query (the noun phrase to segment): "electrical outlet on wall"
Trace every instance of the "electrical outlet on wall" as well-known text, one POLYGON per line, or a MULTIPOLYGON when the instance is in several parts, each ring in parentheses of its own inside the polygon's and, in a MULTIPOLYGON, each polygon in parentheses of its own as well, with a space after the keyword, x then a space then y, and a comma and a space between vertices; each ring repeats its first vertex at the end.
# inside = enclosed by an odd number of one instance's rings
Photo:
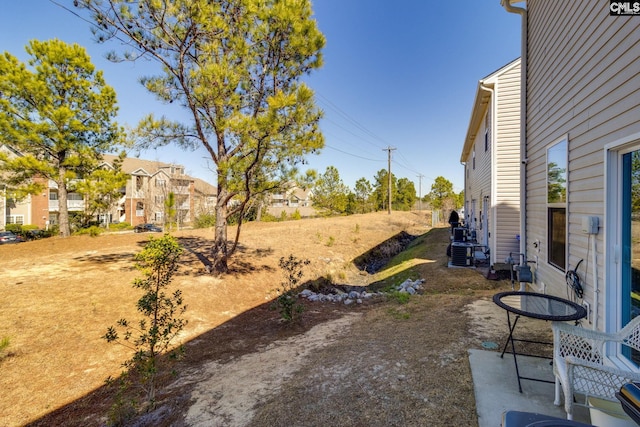
POLYGON ((591 318, 591 310, 590 303, 583 300, 582 305, 586 310, 587 311, 587 315, 586 318, 589 324, 591 324, 592 323, 591 318))

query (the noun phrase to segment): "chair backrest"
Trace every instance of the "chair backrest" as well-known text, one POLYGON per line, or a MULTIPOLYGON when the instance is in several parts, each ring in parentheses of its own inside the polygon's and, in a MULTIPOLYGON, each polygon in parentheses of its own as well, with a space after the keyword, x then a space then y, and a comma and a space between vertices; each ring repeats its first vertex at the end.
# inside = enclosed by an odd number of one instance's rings
POLYGON ((636 350, 640 350, 640 316, 638 316, 633 319, 624 327, 616 334, 618 340, 628 346, 636 350))

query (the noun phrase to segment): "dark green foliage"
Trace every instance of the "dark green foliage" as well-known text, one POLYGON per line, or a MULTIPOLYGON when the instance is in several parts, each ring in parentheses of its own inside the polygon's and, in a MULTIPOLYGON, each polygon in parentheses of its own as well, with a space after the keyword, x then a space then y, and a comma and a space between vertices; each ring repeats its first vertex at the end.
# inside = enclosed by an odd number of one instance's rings
POLYGON ((204 228, 213 227, 215 224, 215 215, 213 214, 204 214, 200 215, 195 218, 194 227, 197 228, 204 228))
MULTIPOLYGON (((182 250, 176 239, 167 234, 159 239, 151 238, 143 250, 135 256, 136 268, 142 272, 145 277, 135 279, 133 286, 145 292, 137 302, 137 308, 143 317, 137 324, 124 319, 119 320, 116 326, 109 327, 103 338, 109 342, 117 342, 135 351, 133 357, 122 365, 134 373, 139 384, 146 393, 147 404, 153 405, 155 400, 156 381, 162 354, 169 351, 170 358, 181 355, 183 348, 173 349, 173 341, 186 325, 186 321, 180 317, 186 310, 180 289, 168 295, 167 290, 177 269, 182 250)), ((128 375, 120 378, 121 387, 129 379, 128 375)))

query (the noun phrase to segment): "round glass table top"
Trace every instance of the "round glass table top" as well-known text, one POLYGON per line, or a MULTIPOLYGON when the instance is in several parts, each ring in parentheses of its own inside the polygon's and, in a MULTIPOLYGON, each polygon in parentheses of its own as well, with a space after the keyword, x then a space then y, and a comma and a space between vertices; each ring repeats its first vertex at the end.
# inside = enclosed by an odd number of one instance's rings
POLYGON ((502 308, 512 313, 532 318, 555 321, 565 321, 578 320, 587 316, 586 308, 574 302, 558 297, 550 295, 530 292, 510 291, 499 293, 493 296, 493 301, 502 308))

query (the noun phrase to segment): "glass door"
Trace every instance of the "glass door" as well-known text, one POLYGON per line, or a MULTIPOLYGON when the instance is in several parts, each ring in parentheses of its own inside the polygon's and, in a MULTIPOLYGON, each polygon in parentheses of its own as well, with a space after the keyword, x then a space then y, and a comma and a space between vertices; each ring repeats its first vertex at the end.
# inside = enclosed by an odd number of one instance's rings
MULTIPOLYGON (((621 234, 620 238, 621 246, 621 298, 621 325, 623 326, 640 314, 640 150, 635 150, 622 155, 621 204, 620 228, 621 234)), ((640 353, 625 346, 622 353, 638 366, 640 362, 640 353)))

